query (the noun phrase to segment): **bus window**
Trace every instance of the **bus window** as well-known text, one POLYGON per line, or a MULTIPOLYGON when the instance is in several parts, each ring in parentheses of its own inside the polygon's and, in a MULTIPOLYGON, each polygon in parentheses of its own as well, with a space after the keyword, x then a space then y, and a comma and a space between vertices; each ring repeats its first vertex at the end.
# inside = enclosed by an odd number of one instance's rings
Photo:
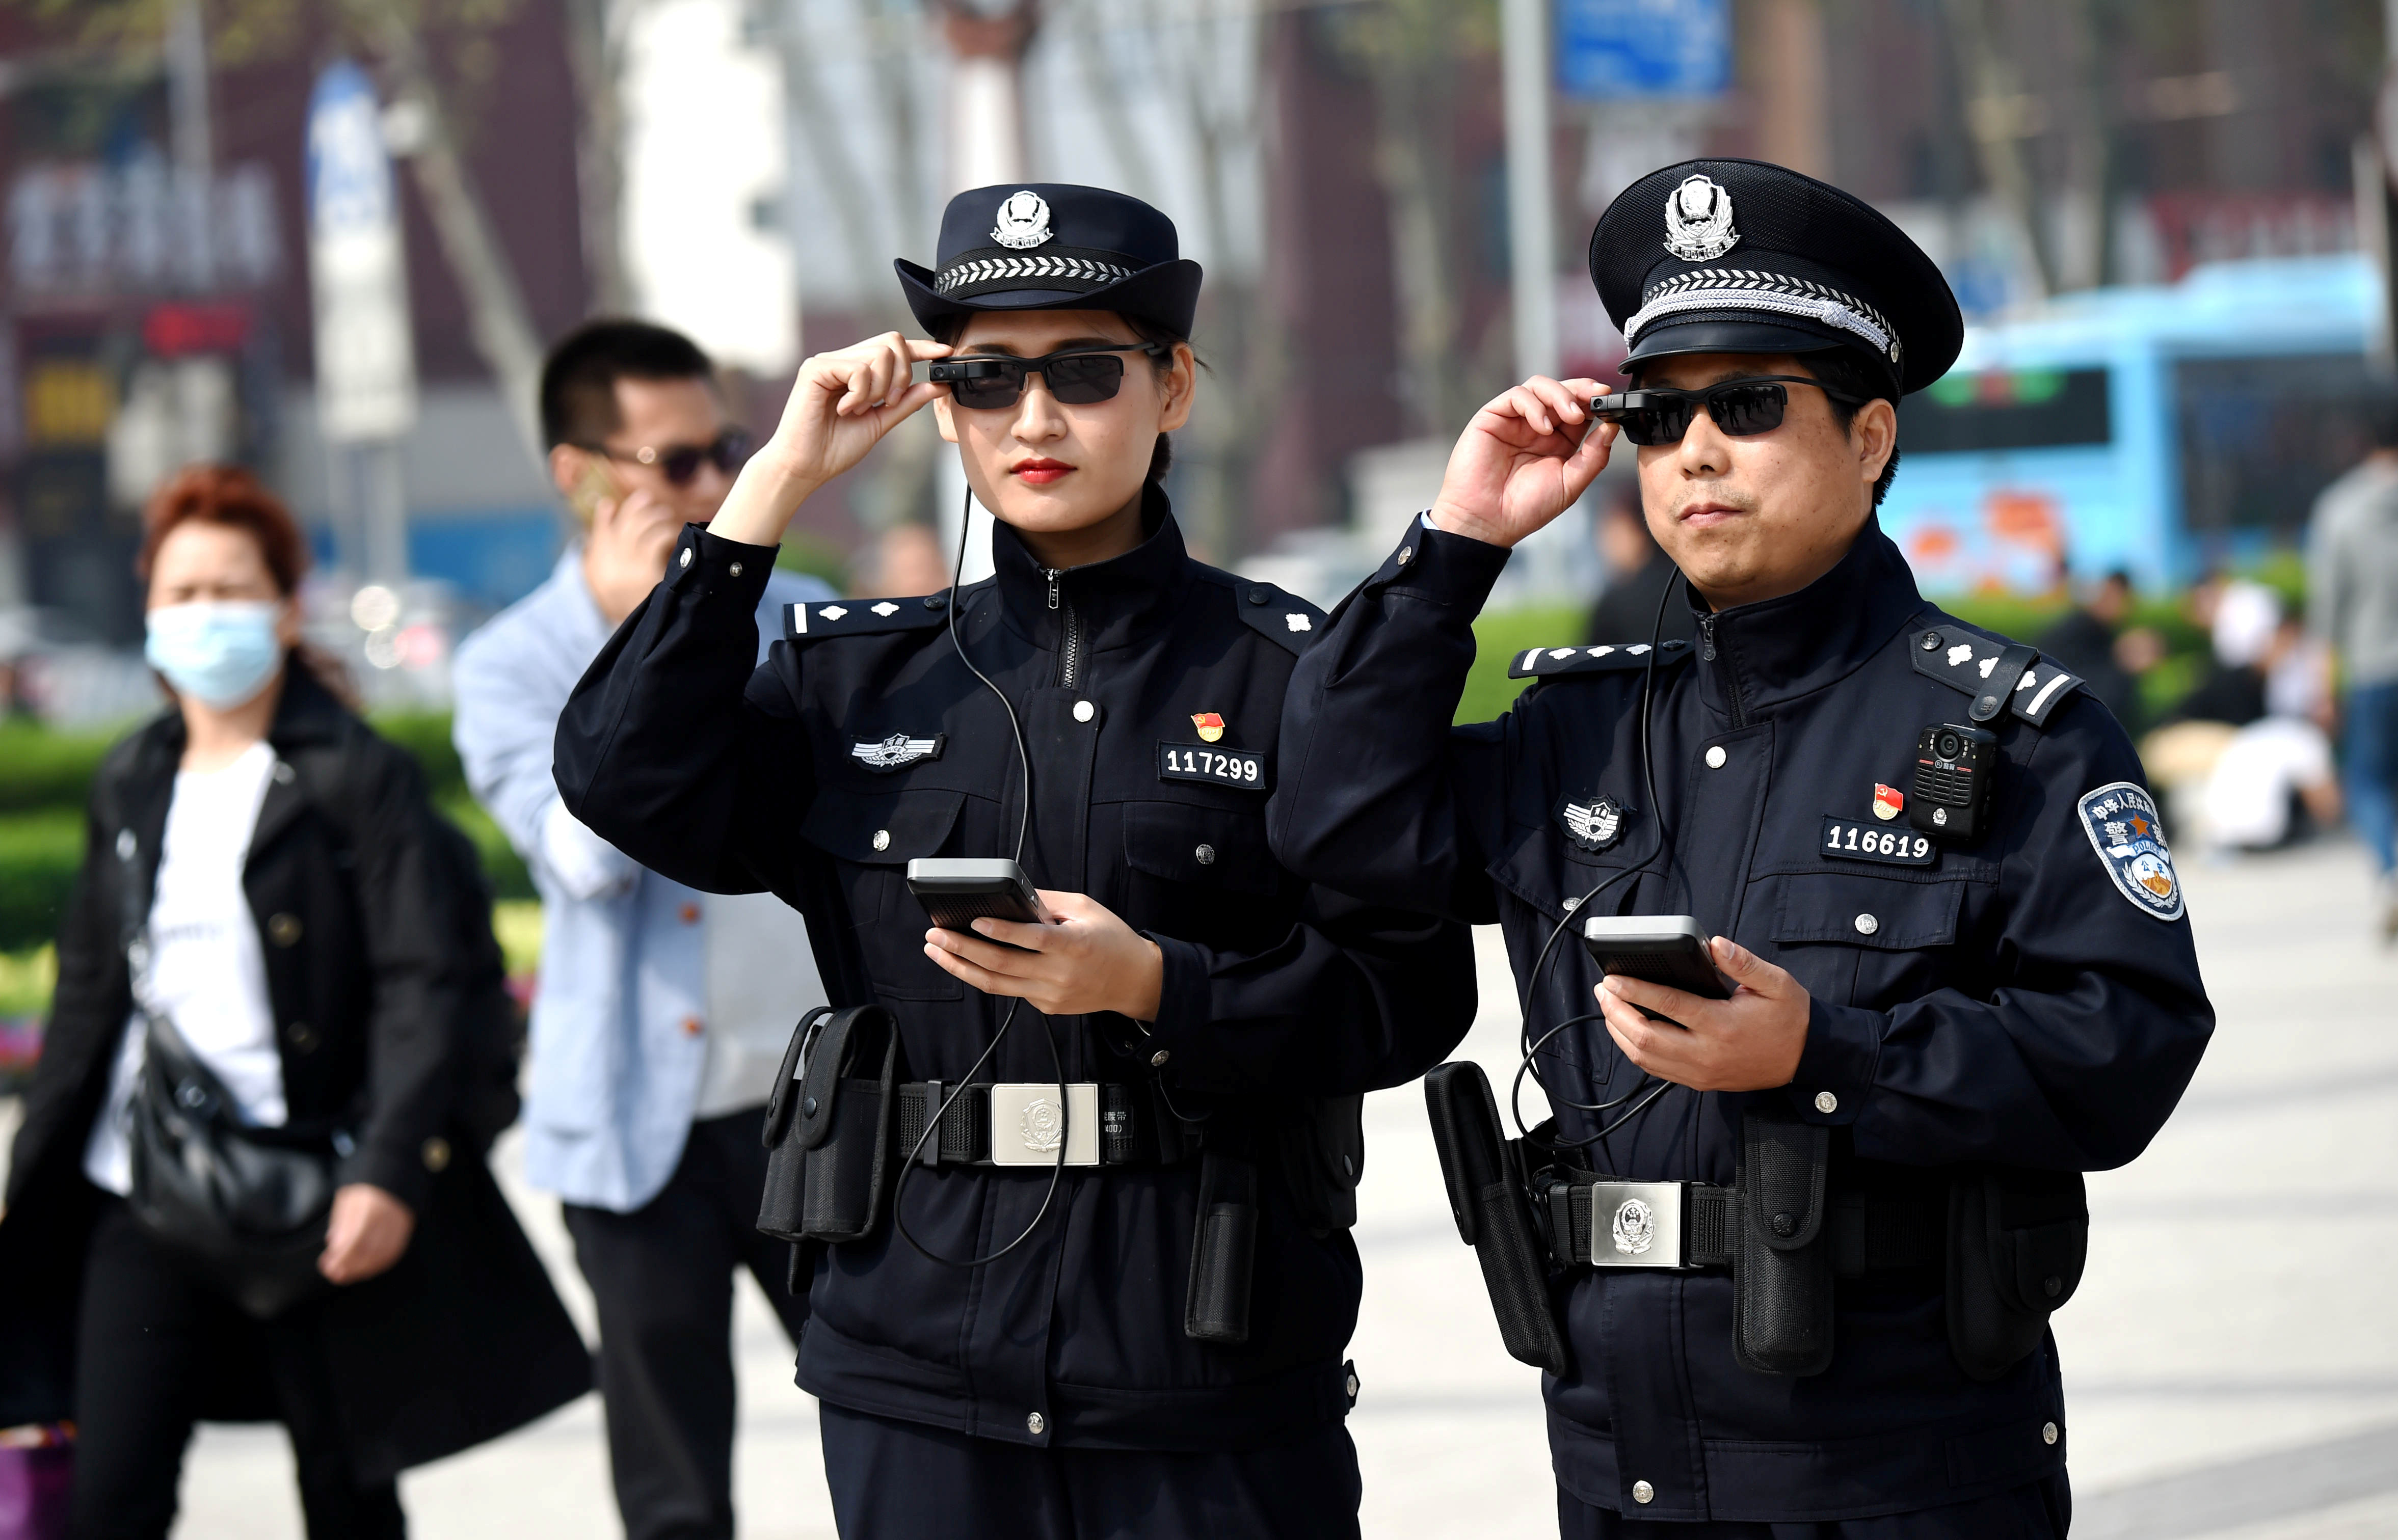
POLYGON ((2175 366, 2177 436, 2186 521, 2192 532, 2258 529, 2286 540, 2302 532, 2318 492, 2362 459, 2369 447, 2370 412, 2390 401, 2388 386, 2377 383, 2361 354, 2184 360, 2175 366))
POLYGON ((2107 369, 2100 368, 2000 370, 1951 374, 1904 401, 1899 408, 1899 442, 1906 454, 1999 451, 2108 444, 2111 435, 2107 369))

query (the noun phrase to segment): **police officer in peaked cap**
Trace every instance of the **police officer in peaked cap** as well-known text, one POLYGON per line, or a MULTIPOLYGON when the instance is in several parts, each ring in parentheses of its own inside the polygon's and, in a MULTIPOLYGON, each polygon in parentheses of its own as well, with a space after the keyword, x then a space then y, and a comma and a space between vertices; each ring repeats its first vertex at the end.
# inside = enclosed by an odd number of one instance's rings
MULTIPOLYGON (((878 1004, 896 1021, 888 1165, 875 1164, 866 1233, 808 1239, 794 1263, 810 1302, 796 1380, 819 1399, 827 1476, 843 1535, 1354 1535, 1360 1477, 1344 1421, 1360 1386, 1343 1353, 1361 1297, 1354 1188, 1361 1171, 1360 1093, 1415 1078, 1460 1041, 1475 1004, 1464 927, 1307 884, 1271 857, 1265 800, 1288 766, 1280 738, 1286 684, 1325 624, 1311 604, 1192 560, 1164 492, 1169 433, 1188 420, 1198 382, 1189 338, 1201 276, 1163 213, 1093 187, 1031 183, 963 193, 947 207, 936 266, 896 265, 929 342, 890 334, 806 360, 775 435, 747 464, 715 520, 685 530, 666 579, 596 661, 559 723, 557 776, 573 815, 643 864, 705 891, 775 891, 804 914, 839 1023, 878 1004), (793 606, 766 663, 753 671, 754 606, 795 510, 927 404, 995 525, 993 579, 944 592, 793 606), (1047 922, 933 927, 906 878, 911 860, 1014 858, 1034 881, 1047 922)), ((824 1112, 831 1158, 882 1156, 843 1146, 854 1126, 824 1112)), ((855 1095, 872 1054, 824 1092, 855 1095)))
POLYGON ((1834 187, 1766 163, 1704 159, 1650 173, 1610 205, 1591 238, 1591 276, 1629 344, 1629 391, 1535 377, 1487 404, 1459 438, 1436 503, 1333 618, 1291 680, 1270 825, 1280 859, 1316 883, 1502 926, 1527 1011, 1524 1041, 1555 1118, 1521 1133, 1468 1066, 1440 1066, 1428 1079, 1447 1170, 1508 1171, 1512 1200, 1478 1208, 1471 1184, 1453 1187, 1513 1352, 1542 1366, 1564 1535, 1757 1535, 1801 1520, 1824 1536, 2063 1535, 2069 1426, 2048 1318, 2079 1282, 2088 1227, 2081 1174, 2134 1159, 2174 1109, 2213 1028, 2172 855, 2123 728, 2058 663, 1926 602, 1873 513, 1899 462, 1897 400, 1938 379, 1960 349, 1960 315, 1936 266, 1882 215, 1834 187), (1695 612, 1694 645, 1643 636, 1526 651, 1510 667, 1529 687, 1501 720, 1451 729, 1481 608, 1513 545, 1566 510, 1628 440, 1650 531, 1685 577, 1664 598, 1695 612), (1655 931, 1664 916, 1694 920, 1692 992, 1640 978, 1637 957, 1603 979, 1581 931, 1655 931), (1512 1243, 1529 1259, 1520 1289, 1498 1262, 1512 1243))

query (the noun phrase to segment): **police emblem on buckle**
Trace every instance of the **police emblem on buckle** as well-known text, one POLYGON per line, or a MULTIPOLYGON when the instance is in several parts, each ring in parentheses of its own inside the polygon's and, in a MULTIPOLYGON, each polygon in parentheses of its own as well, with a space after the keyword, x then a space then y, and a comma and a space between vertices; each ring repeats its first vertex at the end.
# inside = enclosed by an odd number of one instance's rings
POLYGON ((1051 238, 1050 209, 1044 199, 1028 189, 1017 192, 1000 206, 990 238, 999 245, 1013 249, 1028 249, 1045 243, 1051 238))
POLYGON ((1562 823, 1577 846, 1588 851, 1600 852, 1612 848, 1620 839, 1625 814, 1624 807, 1610 797, 1601 796, 1585 804, 1567 800, 1559 814, 1562 823))
POLYGON ((1653 1243, 1655 1229, 1654 1214, 1649 1204, 1637 1198, 1623 1202, 1616 1211, 1611 1226, 1612 1242, 1617 1252, 1628 1255, 1639 1255, 1648 1252, 1653 1243))
POLYGON ((997 1083, 990 1088, 991 1163, 995 1166, 1047 1166, 1057 1164, 1062 1144, 1065 1166, 1095 1166, 1099 1163, 1098 1145, 1100 1128, 1099 1087, 1094 1082, 1068 1083, 1066 1104, 1059 1106, 1056 1083, 997 1083))
POLYGON ((911 738, 903 733, 895 733, 878 742, 854 743, 851 753, 853 757, 877 772, 887 772, 926 758, 939 758, 945 744, 946 734, 936 734, 929 738, 911 738))
POLYGON ((1664 212, 1667 232, 1664 244, 1668 252, 1687 261, 1713 261, 1730 251, 1740 241, 1740 234, 1732 227, 1733 210, 1729 192, 1704 175, 1693 175, 1679 185, 1668 198, 1664 212))

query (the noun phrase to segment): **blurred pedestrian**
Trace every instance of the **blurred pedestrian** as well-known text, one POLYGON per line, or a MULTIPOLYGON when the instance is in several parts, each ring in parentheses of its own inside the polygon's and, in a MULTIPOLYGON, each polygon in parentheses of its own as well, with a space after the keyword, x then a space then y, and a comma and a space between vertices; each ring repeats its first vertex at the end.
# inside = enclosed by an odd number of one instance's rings
POLYGON ((1607 575, 1607 586, 1592 609, 1585 629, 1585 645, 1647 643, 1654 633, 1660 640, 1691 640, 1695 635, 1695 620, 1685 591, 1665 601, 1661 618, 1659 602, 1678 573, 1650 534, 1645 519, 1638 483, 1627 480, 1615 487, 1595 526, 1595 538, 1607 575))
MULTIPOLYGON (((708 358, 683 335, 642 322, 609 320, 590 323, 559 342, 544 367, 540 403, 552 477, 584 528, 545 583, 465 641, 456 655, 454 738, 474 792, 528 863, 545 905, 544 957, 532 1012, 525 1171, 534 1187, 557 1194, 599 1311, 600 1376, 615 1493, 629 1540, 732 1535, 731 1466, 735 1412, 731 1327, 734 1274, 748 1269, 794 1339, 804 1313, 786 1285, 787 1249, 755 1231, 765 1170, 761 1115, 793 1023, 824 998, 802 920, 771 893, 706 893, 648 871, 583 825, 561 804, 551 769, 554 729, 573 686, 662 575, 683 528, 712 518, 747 451, 748 435, 730 420, 708 358)), ((779 636, 785 606, 835 596, 818 579, 773 571, 755 608, 760 634, 779 636)))
POLYGON ((181 1464, 195 1420, 276 1418, 289 1428, 311 1540, 402 1534, 396 1473, 508 1430, 580 1395, 590 1384, 586 1353, 480 1158, 495 1121, 477 1118, 477 1056, 478 960, 497 956, 459 835, 433 813, 413 759, 367 729, 307 663, 295 596, 307 545, 286 509, 245 471, 196 466, 165 486, 150 503, 138 569, 147 584, 147 655, 175 703, 112 749, 93 783, 86 859, 61 936, 57 998, 10 1166, 0 1252, 8 1423, 71 1416, 78 1427, 73 1523, 76 1535, 165 1537, 174 1520, 181 1464), (177 1180, 206 1154, 213 1185, 198 1193, 177 1180))
POLYGON ((2038 646, 2065 667, 2083 676, 2085 690, 2101 702, 2130 732, 2139 730, 2138 686, 2135 671, 2127 666, 2119 646, 2132 609, 2134 591, 2130 573, 2118 568, 2105 574, 2086 601, 2052 624, 2038 639, 2038 646))
POLYGON ((855 565, 852 594, 869 596, 881 595, 912 596, 941 591, 948 586, 950 574, 933 527, 920 520, 907 519, 886 528, 855 565))
POLYGON ((2351 816, 2372 854, 2378 880, 2378 924, 2384 943, 2398 940, 2398 408, 2386 408, 2377 419, 2371 453, 2318 497, 2309 529, 2309 620, 2313 634, 2335 649, 2346 680, 2344 755, 2351 816))

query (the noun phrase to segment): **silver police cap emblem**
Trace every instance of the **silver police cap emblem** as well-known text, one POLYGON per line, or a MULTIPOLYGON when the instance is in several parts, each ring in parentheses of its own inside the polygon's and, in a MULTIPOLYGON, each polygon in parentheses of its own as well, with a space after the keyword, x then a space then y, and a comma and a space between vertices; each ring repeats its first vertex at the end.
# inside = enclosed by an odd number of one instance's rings
POLYGON ((1644 1254, 1653 1243, 1655 1232, 1654 1214, 1648 1203, 1638 1199, 1630 1199, 1622 1203, 1616 1211, 1611 1226, 1611 1241, 1618 1252, 1628 1255, 1644 1254))
POLYGON ((877 743, 855 743, 850 754, 873 770, 887 771, 930 757, 939 757, 945 740, 945 734, 927 738, 911 738, 903 733, 895 733, 877 743))
POLYGON ((1610 849, 1620 838, 1623 819, 1623 808, 1613 797, 1602 796, 1586 804, 1568 801, 1561 810, 1561 821, 1576 844, 1584 850, 1596 852, 1610 849))
POLYGON ((990 235, 997 244, 1012 249, 1029 249, 1051 240, 1050 210, 1044 200, 1029 189, 1017 192, 1001 205, 990 235))
POLYGON ((1688 178, 1670 194, 1665 207, 1666 234, 1664 245, 1670 253, 1687 261, 1710 261, 1729 252, 1742 237, 1732 226, 1733 206, 1728 191, 1702 174, 1688 178))

